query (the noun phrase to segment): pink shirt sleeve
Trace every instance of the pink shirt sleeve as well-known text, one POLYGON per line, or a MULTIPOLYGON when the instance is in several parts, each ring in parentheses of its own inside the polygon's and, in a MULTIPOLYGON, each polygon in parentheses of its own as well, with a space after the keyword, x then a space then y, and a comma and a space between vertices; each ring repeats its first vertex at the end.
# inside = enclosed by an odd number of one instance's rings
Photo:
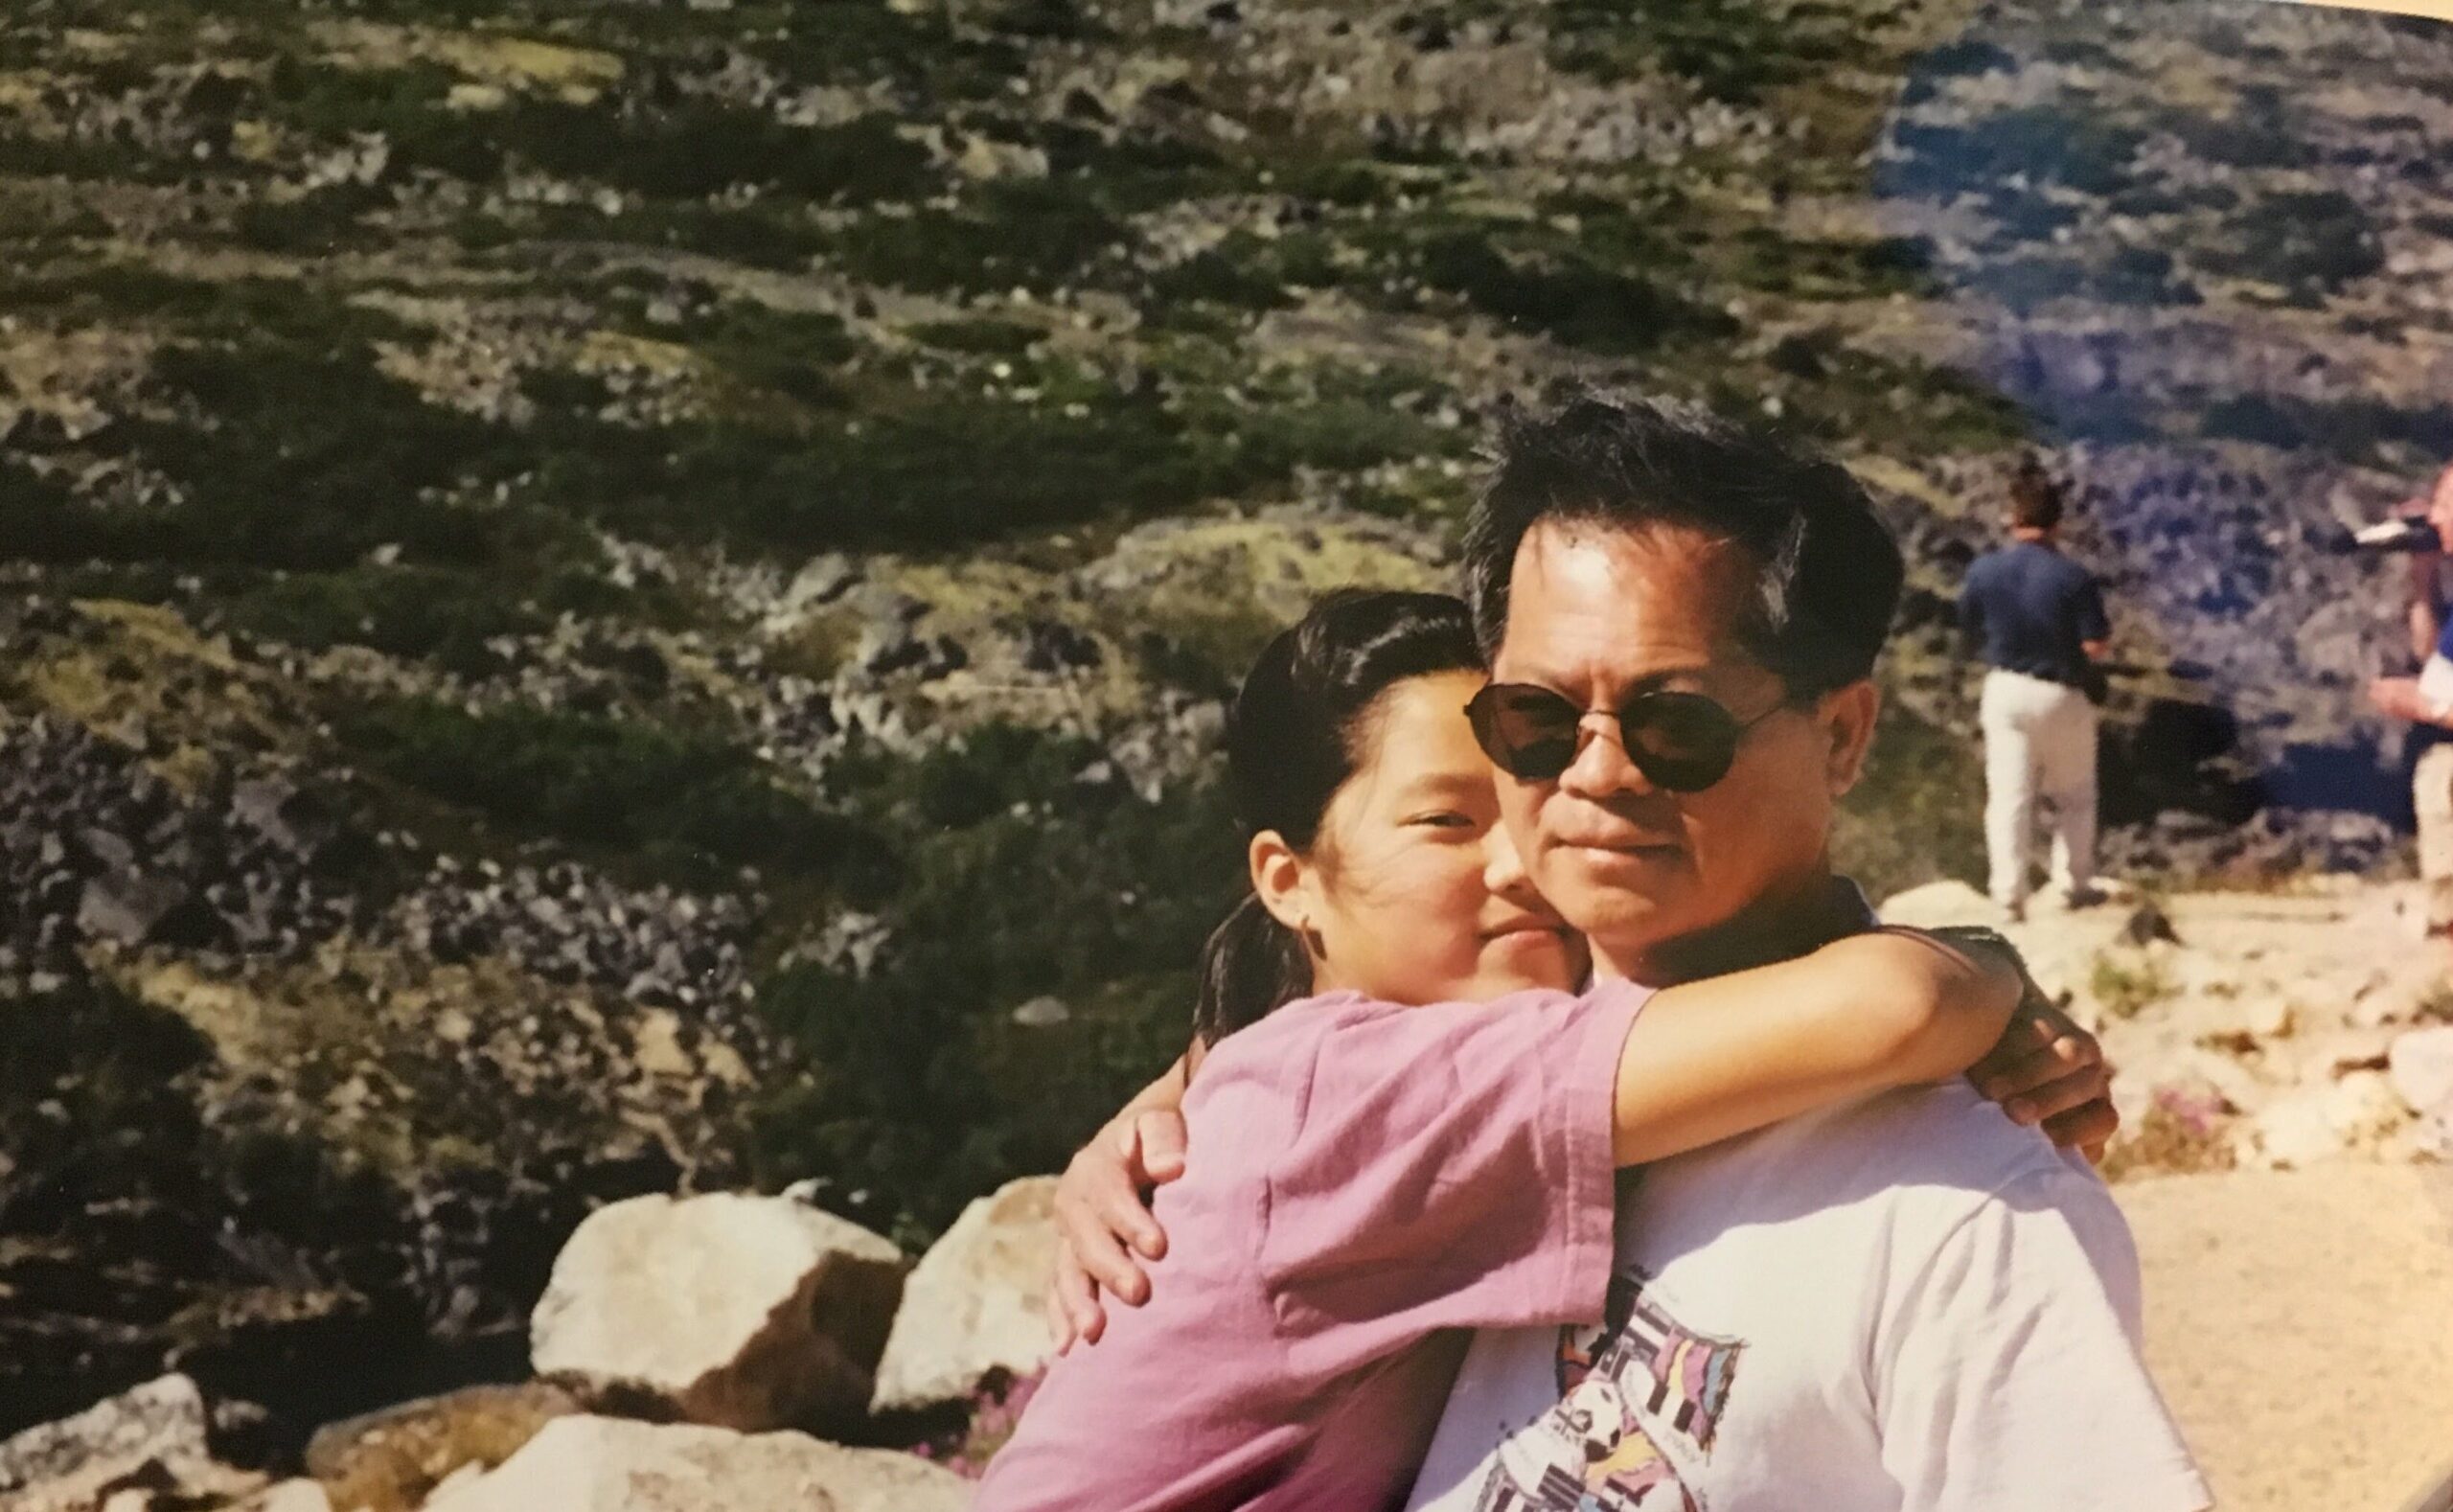
POLYGON ((1317 1038, 1293 1133, 1267 1174, 1258 1263, 1282 1335, 1296 1368, 1326 1368, 1442 1329, 1562 1323, 1600 1317, 1612 1263, 1616 1183, 1613 1142, 1616 1075, 1625 1037, 1648 991, 1617 980, 1575 994, 1523 993, 1487 1004, 1361 1005, 1317 1038))

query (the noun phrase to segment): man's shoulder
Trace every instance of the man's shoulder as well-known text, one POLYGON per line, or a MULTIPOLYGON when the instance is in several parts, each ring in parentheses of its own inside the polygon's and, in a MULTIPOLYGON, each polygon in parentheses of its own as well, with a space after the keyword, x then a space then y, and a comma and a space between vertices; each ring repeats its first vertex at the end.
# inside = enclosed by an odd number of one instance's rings
POLYGON ((1806 1130, 1800 1156, 1806 1164, 1823 1168, 1812 1180, 1828 1181, 1888 1208, 1918 1211, 1942 1222, 2013 1196, 2024 1204, 2092 1206, 2110 1202, 2100 1180, 2032 1129, 2016 1125, 1963 1081, 1884 1093, 1838 1111, 1806 1130))

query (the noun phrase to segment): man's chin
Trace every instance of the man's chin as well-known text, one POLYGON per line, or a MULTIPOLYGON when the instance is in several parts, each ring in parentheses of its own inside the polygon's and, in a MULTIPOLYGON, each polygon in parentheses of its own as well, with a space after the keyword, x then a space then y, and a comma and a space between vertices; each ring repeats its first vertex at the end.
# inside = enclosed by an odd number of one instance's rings
POLYGON ((1680 858, 1666 859, 1639 854, 1580 851, 1555 855, 1536 884, 1554 908, 1578 931, 1597 941, 1654 931, 1667 920, 1681 914, 1691 892, 1691 876, 1680 858))

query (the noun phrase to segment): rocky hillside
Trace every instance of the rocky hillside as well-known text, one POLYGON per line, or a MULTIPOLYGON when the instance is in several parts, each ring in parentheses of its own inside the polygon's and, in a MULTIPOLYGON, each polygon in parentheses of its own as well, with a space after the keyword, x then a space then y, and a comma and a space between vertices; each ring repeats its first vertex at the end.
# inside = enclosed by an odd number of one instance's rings
POLYGON ((2251 873, 2394 864, 2392 756, 2353 692, 2393 643, 2380 573, 2308 549, 2336 521, 2374 515, 2453 446, 2441 357, 2453 243, 2436 201, 2453 121, 2453 34, 2416 23, 2246 3, 2186 8, 1848 0, 1281 5, 1270 0, 21 0, 0 25, 0 1432, 176 1367, 204 1385, 229 1438, 278 1455, 324 1418, 516 1365, 556 1240, 602 1199, 653 1190, 812 1180, 819 1203, 911 1244, 1010 1175, 1047 1168, 1181 1042, 1192 953, 1234 888, 1233 845, 1210 779, 1222 692, 1263 635, 1328 584, 1439 583, 1479 445, 1504 405, 1576 376, 1627 382, 1776 420, 1839 450, 1890 509, 1917 561, 1890 726, 1845 840, 1878 888, 1973 872, 1977 792, 1969 694, 1941 626, 1992 490, 2022 446, 2041 446, 2087 500, 2078 546, 2115 584, 2124 656, 2107 802, 2131 870, 2251 873))

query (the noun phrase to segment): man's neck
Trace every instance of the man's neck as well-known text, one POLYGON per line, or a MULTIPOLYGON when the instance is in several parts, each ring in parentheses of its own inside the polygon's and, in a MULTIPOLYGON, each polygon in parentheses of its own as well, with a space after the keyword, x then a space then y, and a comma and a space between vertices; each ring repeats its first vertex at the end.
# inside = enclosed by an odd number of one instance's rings
POLYGON ((1650 948, 1630 958, 1609 957, 1608 970, 1649 986, 1663 987, 1796 958, 1865 927, 1862 899, 1851 886, 1834 878, 1826 865, 1766 897, 1723 925, 1650 948))
POLYGON ((2050 549, 2056 549, 2055 532, 2024 527, 2014 527, 2011 533, 2013 539, 2021 543, 2037 545, 2050 549))

